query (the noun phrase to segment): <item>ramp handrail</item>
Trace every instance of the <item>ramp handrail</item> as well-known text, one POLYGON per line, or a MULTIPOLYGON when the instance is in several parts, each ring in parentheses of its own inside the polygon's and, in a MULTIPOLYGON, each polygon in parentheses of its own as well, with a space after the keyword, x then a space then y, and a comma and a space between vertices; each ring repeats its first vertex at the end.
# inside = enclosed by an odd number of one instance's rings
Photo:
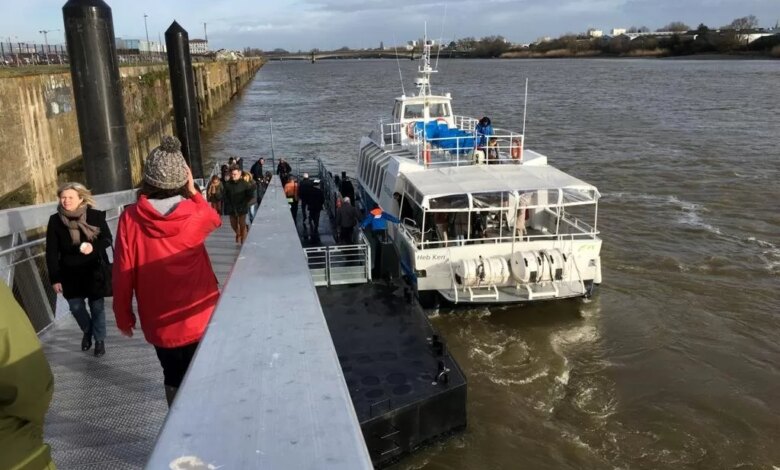
MULTIPOLYGON (((40 332, 53 323, 57 297, 52 288, 43 258, 45 254, 46 228, 50 216, 56 212, 58 201, 36 205, 0 210, 0 277, 15 293, 36 331, 40 332)), ((136 202, 136 190, 127 190, 93 196, 96 202, 95 208, 106 211, 109 223, 117 218, 125 205, 136 202)))
POLYGON ((274 178, 266 191, 246 240, 222 293, 209 325, 166 419, 146 469, 173 468, 173 463, 182 459, 199 460, 214 468, 367 469, 373 468, 341 368, 279 179, 274 178))
POLYGON ((304 248, 308 265, 315 285, 322 286, 371 282, 371 249, 370 244, 364 234, 360 231, 358 244, 311 247, 304 248))

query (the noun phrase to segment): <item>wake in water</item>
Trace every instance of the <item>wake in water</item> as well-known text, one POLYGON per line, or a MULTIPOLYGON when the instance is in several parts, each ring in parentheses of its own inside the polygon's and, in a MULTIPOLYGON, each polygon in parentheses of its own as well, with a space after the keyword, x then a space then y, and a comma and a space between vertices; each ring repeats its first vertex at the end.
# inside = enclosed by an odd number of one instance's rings
MULTIPOLYGON (((631 205, 643 205, 653 210, 661 208, 673 208, 677 213, 675 220, 677 225, 698 230, 714 235, 718 239, 748 250, 749 254, 759 259, 762 263, 763 269, 773 275, 780 274, 780 248, 771 242, 759 239, 751 234, 737 235, 707 221, 703 215, 710 211, 703 205, 679 199, 676 195, 655 195, 640 193, 614 192, 604 194, 605 198, 613 198, 619 201, 631 203, 631 205)), ((729 260, 720 260, 716 257, 711 257, 704 264, 693 266, 680 263, 676 263, 679 270, 683 272, 693 269, 706 272, 732 265, 729 260)))

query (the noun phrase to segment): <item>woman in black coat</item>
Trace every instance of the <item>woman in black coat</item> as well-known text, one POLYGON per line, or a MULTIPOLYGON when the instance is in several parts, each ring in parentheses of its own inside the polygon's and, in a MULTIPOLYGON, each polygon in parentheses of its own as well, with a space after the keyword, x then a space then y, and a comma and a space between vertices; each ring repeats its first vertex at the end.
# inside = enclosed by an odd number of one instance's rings
POLYGON ((49 218, 46 239, 46 258, 50 281, 55 291, 62 294, 68 302, 70 310, 84 334, 81 345, 83 352, 91 348, 93 336, 95 340, 95 356, 102 356, 105 352, 104 342, 106 333, 104 297, 110 294, 111 278, 107 275, 111 269, 108 263, 106 249, 112 244, 112 236, 106 221, 105 212, 93 209, 94 201, 89 190, 80 183, 66 183, 58 189, 59 204, 56 213, 49 218))

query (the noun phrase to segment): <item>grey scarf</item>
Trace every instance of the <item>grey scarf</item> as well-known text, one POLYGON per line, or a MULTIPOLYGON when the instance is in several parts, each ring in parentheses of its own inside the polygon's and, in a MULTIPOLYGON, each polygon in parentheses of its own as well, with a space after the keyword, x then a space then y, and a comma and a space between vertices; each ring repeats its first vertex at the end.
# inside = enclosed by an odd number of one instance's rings
POLYGON ((100 232, 100 228, 86 224, 86 217, 87 205, 82 206, 73 211, 67 211, 60 204, 57 210, 61 220, 68 228, 72 241, 74 245, 79 245, 81 242, 80 232, 83 232, 86 237, 90 242, 94 241, 100 232))

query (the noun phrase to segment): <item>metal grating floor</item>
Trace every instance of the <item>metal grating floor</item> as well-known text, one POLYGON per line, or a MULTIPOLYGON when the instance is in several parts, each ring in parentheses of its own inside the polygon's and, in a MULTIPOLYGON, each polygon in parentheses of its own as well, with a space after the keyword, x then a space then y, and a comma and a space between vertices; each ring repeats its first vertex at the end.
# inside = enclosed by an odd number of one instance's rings
MULTIPOLYGON (((57 320, 40 337, 54 376, 54 397, 46 419, 45 440, 51 447, 55 464, 59 470, 142 469, 148 457, 167 412, 167 407, 164 396, 162 370, 152 346, 145 342, 140 331, 131 339, 123 337, 116 328, 110 299, 106 299, 106 316, 107 324, 106 355, 101 358, 94 358, 93 351, 81 352, 80 345, 82 334, 67 308, 67 304, 60 297, 57 307, 57 320)), ((239 253, 227 216, 223 218, 223 225, 208 238, 206 245, 216 274, 222 288, 239 253)))

